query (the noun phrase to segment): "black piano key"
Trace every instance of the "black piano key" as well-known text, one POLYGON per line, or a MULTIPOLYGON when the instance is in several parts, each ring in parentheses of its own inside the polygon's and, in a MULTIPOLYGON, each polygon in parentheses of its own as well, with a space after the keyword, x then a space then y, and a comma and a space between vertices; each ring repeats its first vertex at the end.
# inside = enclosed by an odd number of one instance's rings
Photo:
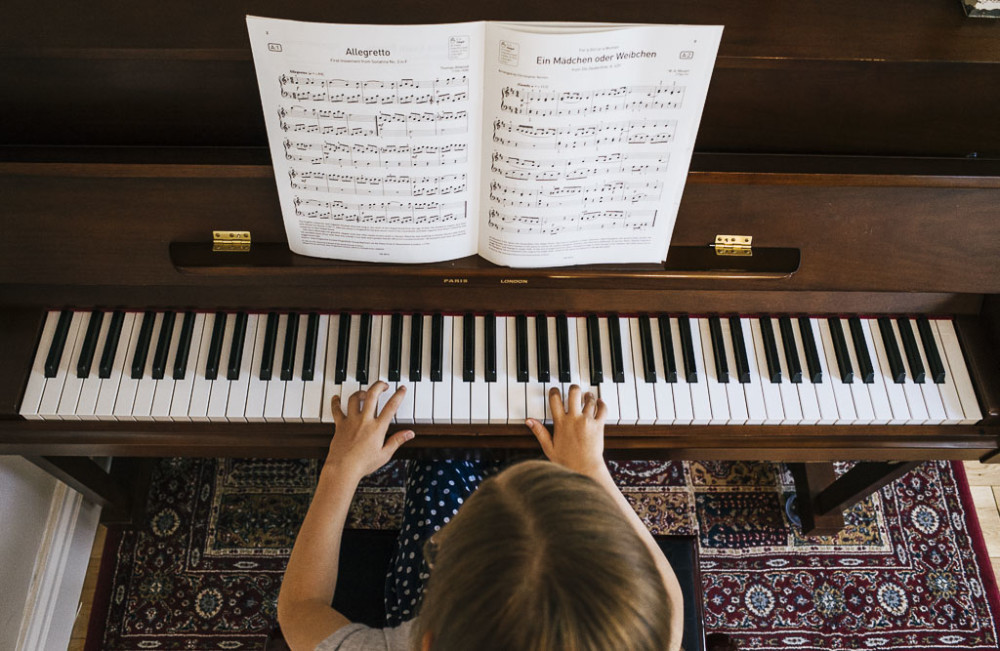
POLYGON ((497 349, 496 326, 496 314, 488 313, 484 319, 484 332, 485 344, 484 349, 485 363, 484 365, 486 382, 497 382, 497 349))
POLYGON ((689 316, 680 316, 678 319, 678 325, 680 332, 681 347, 683 356, 685 377, 688 383, 698 383, 697 368, 695 362, 695 355, 691 333, 689 316))
POLYGON ((782 376, 779 355, 775 336, 773 331, 772 322, 770 317, 760 317, 759 320, 764 345, 764 349, 770 382, 776 384, 782 382, 782 376))
POLYGON ((155 322, 155 313, 151 311, 145 311, 138 336, 137 344, 134 351, 131 368, 131 379, 142 379, 144 374, 145 366, 155 322))
POLYGON ((588 349, 590 364, 590 379, 591 385, 598 385, 603 383, 603 367, 601 353, 601 347, 599 327, 599 318, 595 315, 589 315, 586 322, 587 326, 588 349))
POLYGON ((307 328, 302 373, 302 377, 303 381, 312 381, 315 377, 315 364, 318 344, 319 328, 319 315, 316 313, 309 313, 307 319, 307 328))
POLYGON ((528 381, 528 351, 527 318, 525 315, 516 315, 515 320, 516 381, 524 383, 528 381))
POLYGON ((890 369, 891 374, 894 382, 898 384, 904 383, 906 374, 901 355, 892 326, 891 318, 885 317, 879 317, 877 320, 890 369))
POLYGON ((259 376, 261 381, 271 381, 273 374, 273 361, 277 343, 277 336, 279 321, 279 317, 278 313, 270 312, 267 317, 264 342, 259 376))
POLYGON ((104 379, 110 378, 112 371, 119 341, 124 322, 124 312, 119 310, 112 313, 111 321, 109 325, 108 334, 105 343, 100 362, 99 371, 99 378, 104 379))
POLYGON ((568 383, 572 381, 570 358, 570 346, 568 330, 568 317, 564 314, 556 315, 557 354, 559 381, 563 383, 568 383))
POLYGON ((720 383, 729 383, 729 378, 728 364, 724 346, 724 340, 721 329, 721 322, 719 316, 709 316, 709 323, 714 362, 717 373, 717 378, 720 383))
POLYGON ((244 312, 240 312, 235 315, 235 321, 232 340, 230 347, 227 371, 227 380, 239 380, 240 376, 248 322, 248 315, 244 312))
POLYGON ((908 318, 901 317, 897 319, 897 324, 909 367, 914 383, 919 384, 925 383, 926 379, 926 372, 922 361, 914 334, 908 318))
POLYGON ((536 322, 536 345, 538 382, 547 382, 551 381, 551 370, 549 364, 549 347, 547 323, 547 319, 545 315, 539 314, 535 316, 536 322))
POLYGON ((836 317, 830 317, 828 321, 841 380, 845 384, 853 384, 854 374, 853 366, 850 359, 849 352, 840 319, 836 317))
POLYGON ((861 323, 859 317, 850 317, 848 321, 859 367, 858 371, 863 383, 869 384, 874 382, 874 370, 861 323))
POLYGON ((652 338, 650 317, 646 315, 638 316, 639 334, 645 382, 650 383, 656 383, 656 377, 652 338))
POLYGON ((463 381, 472 383, 475 379, 475 357, 476 353, 475 330, 475 316, 471 313, 466 313, 463 318, 463 381))
POLYGON ((184 313, 184 317, 182 321, 180 334, 178 338, 177 349, 174 360, 174 364, 172 376, 174 380, 183 380, 186 375, 187 365, 190 353, 190 348, 193 335, 195 316, 193 312, 188 311, 184 313))
POLYGON ((350 341, 350 334, 351 316, 347 313, 342 313, 339 318, 338 337, 338 341, 335 370, 335 384, 343 384, 347 378, 347 364, 350 341))
POLYGON ((658 319, 658 327, 660 336, 661 350, 664 363, 664 368, 665 378, 668 383, 677 383, 677 366, 674 351, 672 329, 670 322, 670 318, 666 315, 661 315, 658 319))
POLYGON ((802 371, 797 348, 795 341, 790 317, 784 316, 779 317, 779 325, 786 362, 788 369, 789 381, 793 383, 801 383, 802 379, 802 371))
MULTIPOLYGON (((430 371, 430 378, 432 382, 441 382, 443 378, 444 333, 444 318, 442 314, 432 314, 431 323, 431 348, 430 371)), ((496 378, 495 351, 492 359, 494 360, 493 370, 494 382, 496 378)), ((495 320, 493 338, 495 347, 495 320)))
POLYGON ((389 362, 387 378, 389 382, 398 382, 401 378, 401 358, 403 331, 403 315, 395 313, 391 315, 390 324, 389 362))
POLYGON ((89 377, 96 348, 101 325, 103 321, 103 311, 95 310, 91 313, 79 359, 77 363, 77 378, 85 378, 89 377))
POLYGON ((356 379, 363 387, 369 383, 371 342, 373 325, 372 315, 370 313, 360 314, 357 350, 356 379))
POLYGON ((730 316, 729 320, 736 367, 737 378, 740 383, 749 383, 751 379, 745 341, 740 317, 736 316, 730 316))
POLYGON ((412 315, 411 321, 410 338, 410 342, 409 377, 410 381, 420 381, 422 378, 423 314, 417 313, 412 315))
POLYGON ((152 368, 152 378, 158 380, 163 379, 166 372, 166 365, 169 352, 169 348, 172 338, 175 319, 175 312, 165 312, 162 318, 161 326, 154 354, 152 368))
POLYGON ((46 358, 45 369, 45 378, 54 378, 58 373, 58 368, 65 346, 68 333, 72 318, 72 311, 68 310, 63 310, 60 314, 56 329, 46 358))
POLYGON ((822 383, 823 379, 818 350, 815 344, 815 339, 811 324, 811 320, 807 317, 799 317, 799 324, 800 332, 802 339, 804 352, 806 359, 808 373, 812 383, 822 383))
POLYGON ((205 378, 209 380, 213 380, 217 379, 221 355, 222 344, 224 336, 227 317, 226 313, 218 312, 215 316, 208 357, 206 363, 205 378))
POLYGON ((280 379, 284 381, 288 381, 292 379, 294 374, 294 365, 297 346, 299 315, 295 313, 291 313, 287 315, 287 320, 280 373, 280 379))
POLYGON ((616 383, 624 383, 624 367, 621 332, 620 321, 618 315, 612 315, 608 317, 608 325, 610 344, 612 371, 612 381, 616 383))
POLYGON ((929 321, 925 316, 919 316, 917 320, 918 329, 931 374, 934 383, 944 383, 946 378, 946 372, 941 359, 929 321))

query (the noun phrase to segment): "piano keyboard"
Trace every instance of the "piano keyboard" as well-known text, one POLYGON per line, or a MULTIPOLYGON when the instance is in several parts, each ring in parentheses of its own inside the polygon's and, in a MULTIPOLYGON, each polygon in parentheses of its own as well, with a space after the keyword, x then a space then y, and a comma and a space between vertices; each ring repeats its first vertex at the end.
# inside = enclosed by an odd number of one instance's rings
POLYGON ((272 422, 331 421, 328 404, 334 394, 345 397, 379 379, 409 388, 395 419, 402 424, 521 424, 527 417, 550 421, 547 393, 552 386, 565 391, 573 382, 599 395, 608 406, 608 424, 668 425, 973 424, 982 418, 952 320, 902 317, 863 318, 764 316, 627 316, 257 313, 153 312, 49 311, 19 412, 28 419, 272 422))

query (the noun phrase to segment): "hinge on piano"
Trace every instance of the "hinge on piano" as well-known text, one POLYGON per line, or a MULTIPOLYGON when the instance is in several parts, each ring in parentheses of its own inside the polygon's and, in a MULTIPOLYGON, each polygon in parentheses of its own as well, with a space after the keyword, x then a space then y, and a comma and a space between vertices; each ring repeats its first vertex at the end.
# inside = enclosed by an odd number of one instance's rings
POLYGON ((716 255, 721 256, 752 256, 752 236, 738 235, 717 235, 713 245, 716 255))
POLYGON ((249 231, 223 231, 217 230, 213 232, 213 252, 246 252, 250 251, 251 245, 251 235, 249 231))

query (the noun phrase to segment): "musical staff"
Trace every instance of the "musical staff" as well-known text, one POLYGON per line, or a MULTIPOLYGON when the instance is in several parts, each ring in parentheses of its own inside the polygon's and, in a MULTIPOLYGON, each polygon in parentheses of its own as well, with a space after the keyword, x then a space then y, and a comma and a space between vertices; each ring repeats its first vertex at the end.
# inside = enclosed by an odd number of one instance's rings
POLYGON ((464 163, 468 162, 468 146, 463 143, 454 143, 443 145, 394 145, 350 144, 342 142, 318 142, 296 141, 286 138, 283 143, 286 160, 304 162, 314 165, 333 165, 341 167, 424 167, 464 163))
POLYGON ((499 205, 514 207, 540 207, 605 204, 618 201, 636 203, 660 200, 663 188, 663 182, 654 178, 646 181, 598 181, 587 184, 552 186, 535 189, 528 189, 506 185, 495 181, 490 184, 490 200, 499 205))
POLYGON ((280 128, 285 131, 341 136, 396 137, 433 136, 468 133, 468 116, 466 111, 458 111, 395 113, 349 113, 338 110, 307 109, 299 106, 287 108, 281 107, 278 112, 280 128))
POLYGON ((517 115, 540 116, 562 116, 585 115, 618 111, 643 111, 681 108, 686 87, 674 84, 653 86, 626 86, 588 91, 548 91, 539 89, 506 87, 502 88, 501 110, 517 115))
POLYGON ((440 203, 436 202, 378 202, 364 203, 341 201, 327 201, 297 197, 294 201, 295 214, 302 218, 333 221, 343 223, 368 224, 406 224, 415 225, 463 222, 466 218, 467 203, 463 202, 440 203))
POLYGON ((594 176, 623 172, 633 174, 660 174, 667 172, 669 157, 668 152, 655 152, 618 153, 571 159, 529 159, 507 156, 497 151, 493 151, 491 170, 509 180, 528 181, 550 181, 583 179, 594 176))
POLYGON ((631 145, 664 145, 672 141, 677 125, 676 120, 632 120, 564 127, 545 127, 510 122, 503 120, 495 120, 493 124, 493 143, 516 148, 547 149, 558 151, 592 147, 631 145))
POLYGON ((438 104, 468 101, 468 80, 465 76, 427 80, 402 79, 397 81, 331 79, 306 75, 284 74, 278 77, 281 97, 298 101, 312 101, 336 104, 344 103, 349 104, 377 105, 438 104))
POLYGON ((293 167, 288 171, 292 189, 361 195, 404 196, 420 197, 452 194, 465 191, 467 187, 467 175, 463 173, 435 176, 421 176, 417 177, 390 175, 384 176, 341 174, 297 169, 293 167))
POLYGON ((494 230, 513 233, 548 234, 552 235, 570 231, 587 231, 609 229, 625 229, 638 230, 651 228, 655 225, 657 210, 637 210, 633 211, 621 210, 577 211, 557 214, 535 215, 507 213, 491 208, 488 215, 488 226, 494 230))

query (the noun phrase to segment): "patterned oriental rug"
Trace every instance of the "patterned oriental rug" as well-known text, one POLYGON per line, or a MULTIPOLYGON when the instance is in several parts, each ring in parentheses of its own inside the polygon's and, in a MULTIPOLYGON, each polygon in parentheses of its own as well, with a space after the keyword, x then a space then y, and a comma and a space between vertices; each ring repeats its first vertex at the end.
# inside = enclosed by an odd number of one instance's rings
MULTIPOLYGON (((612 467, 617 480, 648 525, 656 533, 696 534, 699 538, 707 632, 728 632, 745 649, 997 649, 1000 599, 960 462, 926 463, 849 511, 845 529, 836 537, 802 538, 785 509, 793 491, 791 475, 780 465, 766 463, 618 462, 612 467)), ((226 460, 164 459, 156 468, 143 527, 109 535, 86 650, 187 649, 260 649, 275 623, 275 599, 293 538, 308 505, 318 471, 315 460, 226 460)), ((397 528, 402 505, 403 463, 394 462, 368 479, 354 501, 348 527, 397 528)))

